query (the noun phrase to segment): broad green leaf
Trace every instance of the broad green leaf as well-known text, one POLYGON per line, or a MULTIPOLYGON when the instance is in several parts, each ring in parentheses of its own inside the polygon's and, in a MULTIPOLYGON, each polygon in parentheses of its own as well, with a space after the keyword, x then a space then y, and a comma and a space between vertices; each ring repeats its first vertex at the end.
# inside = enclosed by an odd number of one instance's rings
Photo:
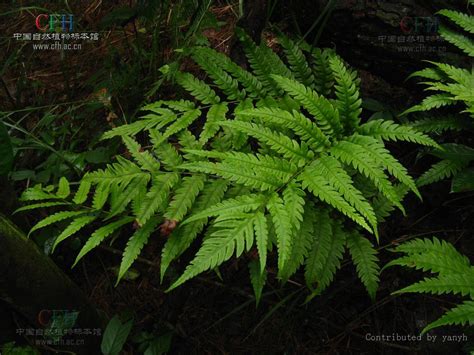
POLYGON ((131 330, 133 325, 133 320, 129 320, 127 323, 122 323, 117 315, 111 319, 106 328, 103 335, 101 346, 101 350, 103 355, 119 355, 121 352, 131 330))

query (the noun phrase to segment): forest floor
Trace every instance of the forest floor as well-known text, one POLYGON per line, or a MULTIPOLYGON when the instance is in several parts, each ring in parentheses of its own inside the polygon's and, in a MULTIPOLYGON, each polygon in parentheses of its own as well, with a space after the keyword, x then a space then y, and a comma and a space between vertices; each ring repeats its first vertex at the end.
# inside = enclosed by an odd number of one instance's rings
MULTIPOLYGON (((159 267, 160 242, 147 244, 135 266, 140 275, 136 280, 124 280, 116 288, 113 270, 119 264, 121 246, 103 247, 85 260, 80 267, 71 272, 69 267, 75 251, 67 251, 53 258, 86 293, 97 307, 109 317, 122 312, 132 312, 137 329, 150 330, 158 328, 173 332, 171 353, 182 354, 432 354, 462 353, 463 344, 442 336, 464 334, 460 328, 452 327, 433 331, 437 341, 430 341, 425 337, 420 341, 390 341, 374 340, 372 336, 385 335, 416 336, 424 326, 453 306, 455 298, 417 295, 392 296, 391 292, 418 280, 418 273, 395 267, 382 272, 376 302, 371 302, 352 265, 345 257, 344 267, 335 275, 335 281, 324 293, 305 305, 307 293, 302 274, 298 274, 281 287, 275 278, 275 272, 271 273, 260 303, 256 308, 245 260, 228 262, 220 269, 222 280, 216 273, 208 273, 183 285, 170 293, 165 293, 166 285, 160 284, 159 267)), ((102 89, 89 82, 97 68, 115 45, 119 56, 127 50, 121 47, 133 42, 133 25, 119 31, 108 34, 107 40, 76 55, 68 53, 69 63, 66 72, 61 69, 62 62, 52 53, 35 54, 35 58, 28 61, 23 71, 18 67, 1 75, 6 90, 1 90, 0 98, 5 104, 5 109, 16 109, 19 102, 27 106, 51 105, 61 102, 87 100, 102 89), (24 88, 20 97, 12 95, 21 81, 20 75, 25 83, 35 81, 37 88, 24 88), (64 73, 71 74, 70 81, 65 80, 64 73)), ((454 244, 460 252, 472 259, 474 248, 471 232, 474 227, 472 194, 449 194, 449 183, 438 183, 423 189, 423 203, 410 195, 406 201, 407 217, 396 211, 381 227, 379 249, 382 266, 392 259, 391 247, 412 238, 436 236, 454 244)), ((362 75, 362 97, 394 98, 394 90, 398 90, 398 101, 413 101, 421 92, 408 98, 403 96, 413 90, 413 85, 395 88, 366 69, 356 67, 362 75)), ((227 52, 235 22, 234 9, 219 6, 213 9, 219 21, 228 21, 219 31, 208 30, 205 34, 213 46, 227 52)), ((396 154, 416 177, 429 167, 429 159, 418 162, 413 147, 408 146, 396 154)), ((111 124, 109 110, 105 106, 95 112, 94 125, 106 130, 111 124)), ((93 3, 85 7, 84 16, 93 22, 110 9, 105 8, 93 9, 93 3)), ((15 24, 16 32, 29 32, 31 17, 26 14, 23 21, 15 24)), ((189 250, 178 264, 176 269, 182 268, 196 250, 189 250)), ((8 21, 0 26, 0 33, 11 33, 3 27, 9 26, 8 21)), ((34 125, 39 118, 32 114, 30 124, 34 125)), ((126 348, 126 354, 133 354, 133 348, 126 348)), ((131 59, 118 57, 119 63, 131 59)), ((345 59, 351 64, 351 57, 346 55, 345 59)), ((328 44, 332 38, 324 38, 328 44)), ((134 106, 128 102, 122 106, 134 106)))

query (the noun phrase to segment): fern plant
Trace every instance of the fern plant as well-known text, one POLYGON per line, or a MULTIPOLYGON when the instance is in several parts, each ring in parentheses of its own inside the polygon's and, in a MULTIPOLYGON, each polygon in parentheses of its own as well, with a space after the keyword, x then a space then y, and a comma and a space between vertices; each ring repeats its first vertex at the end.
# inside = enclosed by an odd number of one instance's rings
POLYGON ((203 272, 217 268, 227 260, 248 254, 251 281, 258 299, 266 279, 267 265, 276 258, 278 278, 285 281, 304 265, 304 277, 314 297, 330 284, 347 248, 354 261, 358 274, 371 297, 375 296, 378 282, 379 266, 371 235, 378 239, 377 225, 395 207, 403 211, 402 199, 409 189, 419 196, 417 186, 405 169, 384 146, 384 141, 406 141, 433 147, 438 146, 430 137, 409 126, 378 120, 362 123, 358 76, 332 50, 316 48, 281 37, 284 59, 264 44, 257 45, 239 31, 250 69, 245 70, 217 51, 204 47, 191 48, 188 53, 208 77, 203 80, 190 73, 178 73, 176 82, 189 93, 193 100, 158 101, 143 108, 147 113, 138 121, 115 128, 104 135, 104 139, 121 138, 127 150, 127 157, 118 156, 116 162, 101 170, 86 173, 71 201, 68 183, 63 179, 58 189, 35 187, 22 194, 25 201, 42 201, 22 208, 65 206, 70 208, 50 215, 33 227, 32 232, 51 223, 72 220, 56 240, 55 246, 90 223, 100 226, 85 243, 74 264, 95 247, 128 224, 136 228, 124 251, 118 279, 124 275, 152 234, 159 228, 162 235, 169 235, 162 250, 161 273, 162 279, 169 266, 193 244, 201 245, 194 258, 180 277, 171 284, 170 290, 203 272), (139 144, 137 140, 144 140, 146 147, 139 144))
MULTIPOLYGON (((450 129, 458 130, 464 128, 472 132, 472 120, 474 116, 474 65, 469 68, 462 68, 443 63, 431 62, 434 66, 414 73, 410 76, 424 78, 423 84, 427 85, 427 90, 435 93, 427 97, 419 104, 404 112, 423 112, 442 107, 461 104, 466 107, 458 116, 438 117, 416 121, 414 125, 425 132, 437 132, 450 129)), ((417 182, 418 186, 424 186, 443 179, 453 177, 452 186, 452 192, 458 192, 474 189, 474 170, 470 164, 474 159, 474 149, 462 144, 449 143, 441 145, 441 149, 434 149, 429 152, 433 155, 442 159, 420 177, 417 182)), ((471 37, 474 32, 474 16, 450 10, 442 10, 438 13, 447 18, 464 30, 465 34, 451 29, 445 26, 440 26, 440 34, 444 39, 465 52, 470 58, 474 58, 474 42, 471 37)))
POLYGON ((421 281, 397 291, 393 294, 412 293, 426 293, 435 295, 450 294, 466 296, 470 299, 445 313, 442 317, 426 326, 422 331, 423 334, 434 328, 447 325, 474 325, 474 269, 467 257, 459 253, 452 244, 433 238, 432 240, 428 239, 417 239, 401 244, 393 250, 396 252, 403 253, 404 255, 388 263, 384 269, 397 265, 417 269, 437 275, 432 277, 426 277, 421 281))

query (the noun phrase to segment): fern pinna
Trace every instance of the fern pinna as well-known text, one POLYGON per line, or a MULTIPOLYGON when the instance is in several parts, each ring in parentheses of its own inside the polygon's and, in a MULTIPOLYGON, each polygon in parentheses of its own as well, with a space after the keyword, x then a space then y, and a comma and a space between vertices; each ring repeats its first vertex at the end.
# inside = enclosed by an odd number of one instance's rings
MULTIPOLYGON (((474 17, 466 14, 451 10, 442 10, 438 13, 448 19, 454 24, 464 30, 465 34, 446 26, 440 26, 440 35, 446 40, 468 55, 470 67, 462 68, 443 63, 431 62, 434 66, 414 73, 410 76, 424 79, 422 84, 427 85, 427 90, 435 93, 427 97, 419 104, 407 110, 405 114, 416 112, 423 112, 455 105, 464 106, 463 110, 456 116, 432 117, 414 121, 413 126, 427 133, 435 133, 446 130, 456 130, 467 129, 470 133, 473 129, 474 107, 474 67, 471 60, 474 56, 474 42, 471 37, 474 32, 474 17)), ((431 149, 430 154, 442 159, 420 177, 416 182, 419 187, 433 183, 447 178, 454 177, 452 184, 452 192, 459 192, 469 190, 474 190, 474 169, 471 164, 474 159, 474 149, 459 143, 448 143, 441 145, 441 149, 431 149)))
POLYGON ((104 135, 104 139, 121 138, 131 158, 117 157, 117 161, 104 169, 88 173, 82 179, 72 202, 68 202, 69 186, 63 179, 58 192, 36 186, 24 193, 24 200, 45 200, 27 208, 69 205, 72 210, 58 212, 39 222, 32 230, 68 219, 73 219, 57 239, 56 245, 92 222, 101 225, 86 242, 75 263, 100 243, 127 224, 133 224, 136 229, 125 248, 119 274, 119 280, 137 257, 152 233, 158 229, 172 231, 162 248, 161 273, 162 279, 172 261, 179 257, 194 243, 202 245, 184 272, 168 289, 173 289, 202 272, 216 268, 234 255, 238 257, 247 252, 259 258, 249 263, 252 284, 258 299, 266 278, 267 264, 273 261, 275 245, 278 277, 285 281, 304 265, 304 275, 313 297, 329 286, 347 247, 359 274, 371 297, 375 296, 378 280, 379 266, 373 243, 364 233, 378 237, 377 225, 395 206, 403 211, 402 200, 408 189, 419 195, 416 185, 405 169, 384 146, 384 141, 407 141, 430 146, 437 146, 432 139, 413 128, 382 120, 361 122, 361 101, 356 73, 347 67, 333 51, 316 49, 282 37, 283 59, 264 44, 256 45, 245 34, 240 33, 250 69, 245 70, 217 51, 203 47, 190 48, 190 55, 208 77, 204 81, 190 73, 177 73, 176 80, 195 100, 159 101, 142 108, 147 113, 138 121, 112 129, 104 135), (144 149, 137 140, 145 134, 149 137, 144 149))
POLYGON ((428 239, 416 239, 402 244, 394 249, 395 252, 404 253, 405 255, 393 260, 384 267, 384 269, 397 265, 400 266, 409 267, 438 275, 433 277, 426 277, 421 281, 397 291, 393 294, 412 293, 427 293, 435 295, 450 294, 465 296, 469 296, 470 300, 464 302, 445 313, 442 317, 426 326, 422 331, 423 334, 434 328, 447 325, 474 325, 474 270, 468 258, 458 252, 452 244, 433 238, 432 240, 428 239))

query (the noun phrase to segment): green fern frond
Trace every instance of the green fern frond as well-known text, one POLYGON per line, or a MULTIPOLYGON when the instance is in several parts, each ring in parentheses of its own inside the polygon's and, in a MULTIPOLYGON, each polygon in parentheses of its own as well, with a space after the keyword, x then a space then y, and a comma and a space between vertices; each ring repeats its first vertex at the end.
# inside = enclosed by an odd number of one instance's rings
POLYGON ((92 250, 98 246, 102 241, 118 229, 124 225, 133 222, 134 219, 131 217, 123 217, 123 218, 99 228, 92 234, 78 254, 72 266, 73 267, 87 254, 92 250))
POLYGON ((293 120, 287 123, 287 127, 291 129, 303 140, 316 152, 318 152, 322 150, 330 144, 330 141, 319 128, 319 127, 310 120, 303 114, 295 110, 292 111, 293 120))
POLYGON ((397 124, 392 121, 378 120, 372 120, 358 127, 358 133, 380 139, 391 141, 405 141, 433 147, 437 147, 439 146, 433 139, 409 126, 404 126, 397 124))
POLYGON ((267 173, 272 175, 281 180, 282 184, 287 182, 296 174, 298 169, 296 165, 290 161, 272 155, 256 154, 254 155, 246 153, 233 152, 223 153, 222 158, 223 161, 234 162, 240 164, 244 164, 247 166, 252 167, 256 173, 260 173, 264 175, 267 173))
POLYGON ((297 111, 290 112, 275 108, 259 108, 255 109, 251 109, 238 112, 238 117, 242 116, 247 117, 255 117, 260 118, 266 121, 273 122, 282 126, 290 129, 303 140, 315 151, 321 151, 323 147, 329 145, 329 140, 317 125, 306 117, 301 113, 297 111))
POLYGON ((413 77, 417 77, 434 80, 442 81, 448 78, 447 77, 442 71, 441 71, 436 68, 424 68, 424 69, 414 72, 406 79, 409 79, 413 77))
POLYGON ((189 223, 200 219, 215 216, 220 216, 231 215, 237 213, 248 212, 253 211, 263 206, 264 203, 266 203, 267 197, 262 194, 249 194, 247 195, 242 195, 235 198, 231 198, 219 203, 191 216, 184 221, 183 224, 189 223))
POLYGON ((80 210, 82 211, 61 211, 48 216, 37 223, 30 229, 29 235, 35 231, 48 226, 52 224, 57 223, 61 221, 82 215, 86 214, 90 211, 84 210, 80 210))
POLYGON ((143 247, 147 242, 149 237, 153 233, 157 226, 160 221, 159 219, 150 220, 142 226, 131 236, 123 253, 122 259, 119 270, 117 280, 115 286, 116 286, 128 270, 139 255, 143 247))
POLYGON ((150 152, 146 151, 142 151, 141 146, 133 139, 127 136, 123 136, 122 139, 127 148, 129 152, 135 160, 143 169, 148 171, 152 173, 157 173, 160 169, 160 165, 158 161, 152 156, 150 152))
POLYGON ((148 176, 148 173, 144 173, 137 165, 130 161, 118 156, 117 159, 117 163, 109 164, 106 169, 100 169, 96 171, 88 173, 85 177, 85 179, 93 183, 98 184, 102 183, 119 185, 125 188, 133 179, 144 176, 148 176))
POLYGON ((196 254, 195 258, 191 262, 184 272, 170 287, 167 291, 170 291, 196 275, 210 269, 217 267, 232 257, 232 255, 239 257, 245 249, 249 250, 253 243, 253 235, 254 231, 253 227, 255 215, 249 215, 245 218, 236 220, 226 220, 215 226, 216 230, 206 238, 204 240, 202 246, 196 254))
POLYGON ((93 215, 88 215, 82 216, 76 218, 58 235, 54 241, 52 248, 53 253, 59 243, 63 241, 71 236, 76 233, 87 225, 94 221, 98 217, 93 215))
POLYGON ((111 218, 125 211, 127 207, 137 195, 139 195, 142 190, 143 186, 147 185, 150 178, 150 175, 141 175, 131 181, 125 189, 116 185, 112 185, 111 188, 110 211, 108 216, 106 220, 111 218))
POLYGON ((312 246, 314 226, 314 207, 305 204, 304 209, 304 213, 299 227, 294 234, 292 240, 292 244, 289 258, 283 269, 279 271, 279 276, 283 282, 287 281, 291 275, 293 275, 304 262, 308 255, 308 252, 312 246))
POLYGON ((330 151, 333 156, 345 164, 351 165, 363 175, 373 182, 380 192, 385 196, 404 213, 405 213, 404 209, 395 190, 382 169, 380 169, 378 163, 374 159, 367 155, 366 150, 362 147, 348 141, 340 141, 337 145, 333 146, 330 151))
MULTIPOLYGON (((138 216, 140 212, 141 207, 141 203, 145 200, 148 186, 146 185, 141 185, 137 190, 137 194, 132 198, 131 207, 131 212, 133 216, 138 216)), ((136 222, 140 225, 138 221, 136 222)))
POLYGON ((434 117, 421 119, 411 122, 410 125, 418 131, 426 133, 441 133, 445 131, 452 130, 457 131, 461 130, 466 127, 466 123, 458 117, 449 116, 447 117, 434 117))
POLYGON ((160 111, 155 113, 142 116, 140 120, 132 123, 123 125, 116 127, 111 130, 104 133, 101 138, 102 140, 109 139, 119 136, 132 136, 137 134, 143 131, 154 128, 159 129, 172 122, 176 120, 177 116, 174 112, 168 109, 161 109, 160 111))
POLYGON ((368 239, 362 236, 358 232, 353 232, 347 236, 346 240, 347 242, 347 246, 357 270, 358 275, 365 286, 372 300, 374 300, 376 292, 378 287, 380 268, 378 263, 377 252, 368 239))
POLYGON ((450 143, 447 143, 440 145, 440 149, 433 149, 428 153, 441 159, 447 159, 462 162, 469 162, 474 161, 474 148, 472 148, 462 144, 450 143))
MULTIPOLYGON (((112 129, 103 138, 120 137, 128 151, 103 168, 86 173, 81 180, 77 192, 72 197, 68 181, 62 178, 58 186, 37 187, 24 194, 26 200, 39 202, 23 209, 28 209, 66 205, 71 209, 40 223, 39 227, 69 218, 73 220, 58 238, 57 244, 95 220, 100 226, 85 243, 74 264, 114 233, 121 239, 132 222, 135 230, 125 249, 117 281, 122 279, 160 222, 173 228, 162 250, 161 281, 172 262, 183 254, 195 243, 200 249, 182 275, 171 285, 172 289, 198 274, 217 267, 232 257, 240 257, 246 250, 253 259, 257 250, 259 260, 251 263, 252 280, 257 299, 261 295, 268 259, 277 255, 277 278, 285 282, 305 263, 307 283, 313 290, 310 299, 326 288, 340 265, 346 237, 361 227, 377 236, 377 224, 394 204, 402 210, 401 200, 406 192, 405 184, 418 193, 415 185, 405 169, 387 150, 381 140, 403 140, 438 147, 432 139, 412 127, 381 121, 372 121, 359 127, 361 108, 359 93, 360 80, 331 49, 317 50, 302 42, 297 43, 285 38, 281 41, 287 57, 283 59, 263 42, 257 46, 248 36, 237 31, 250 64, 248 71, 213 49, 201 47, 187 48, 184 53, 191 56, 202 70, 202 76, 196 77, 189 73, 177 73, 176 80, 193 98, 188 100, 161 100, 143 107, 144 115, 134 122, 112 129), (387 175, 401 181, 399 185, 393 186, 387 175)), ((351 244, 359 273, 370 294, 375 294, 374 254, 367 240, 357 240, 351 244)), ((430 84, 434 90, 447 92, 454 97, 468 97, 453 79, 460 79, 460 72, 446 65, 436 68, 446 82, 430 84)))
MULTIPOLYGON (((394 204, 382 194, 378 193, 372 201, 372 206, 377 218, 378 223, 384 222, 386 217, 388 217, 395 209, 394 204)), ((409 191, 408 186, 402 184, 394 185, 394 187, 400 201, 403 201, 404 197, 409 191)))
POLYGON ((111 186, 111 184, 107 182, 101 182, 103 183, 98 183, 95 189, 95 190, 92 202, 92 206, 95 210, 99 210, 102 209, 109 198, 110 194, 111 186))
POLYGON ((385 267, 386 268, 396 265, 410 267, 424 271, 429 271, 433 273, 438 273, 441 275, 447 275, 455 273, 465 273, 469 271, 473 271, 468 261, 466 260, 460 260, 460 258, 454 258, 450 255, 442 254, 441 250, 431 251, 432 252, 425 251, 424 253, 407 255, 408 256, 401 257, 387 264, 385 267))
POLYGON ((41 185, 36 185, 34 186, 29 188, 24 191, 20 197, 20 201, 41 201, 48 200, 57 199, 56 195, 50 192, 45 191, 42 187, 41 185))
POLYGON ((474 272, 470 272, 459 274, 452 274, 442 275, 436 278, 426 278, 423 280, 400 290, 394 292, 394 294, 405 293, 428 293, 437 295, 448 294, 459 294, 463 296, 469 295, 472 299, 474 296, 474 272))
POLYGON ((181 221, 191 207, 199 193, 204 187, 205 178, 201 175, 195 175, 183 178, 182 183, 176 190, 174 195, 164 215, 165 218, 176 221, 181 221))
POLYGON ((347 69, 340 58, 334 55, 329 61, 336 82, 335 89, 336 96, 337 98, 335 102, 340 114, 340 120, 345 127, 347 132, 354 132, 352 131, 360 125, 360 115, 362 111, 362 102, 357 85, 355 83, 356 77, 356 73, 347 69))
POLYGON ((206 48, 201 48, 197 47, 192 50, 192 57, 197 64, 206 72, 216 85, 218 87, 222 90, 229 100, 240 100, 245 98, 245 91, 241 91, 239 88, 239 82, 231 76, 220 66, 218 62, 213 61, 209 56, 210 51, 206 48))
POLYGON ((179 133, 178 138, 178 143, 182 150, 191 149, 202 149, 203 145, 189 129, 184 129, 179 133))
POLYGON ((294 72, 290 70, 279 56, 270 48, 262 41, 259 46, 259 50, 262 56, 264 56, 266 60, 269 65, 268 69, 271 71, 271 75, 278 75, 284 77, 294 79, 294 72))
POLYGON ((284 269, 285 265, 289 258, 292 245, 292 240, 293 230, 289 212, 282 199, 275 193, 270 199, 266 206, 270 214, 275 230, 278 252, 278 269, 280 270, 284 269))
POLYGON ((423 329, 421 333, 422 335, 426 333, 430 330, 441 326, 448 325, 459 325, 463 326, 467 324, 471 326, 474 325, 474 301, 466 301, 458 306, 452 309, 447 312, 439 319, 431 323, 423 329))
POLYGON ((259 303, 261 298, 263 288, 266 282, 266 279, 267 275, 266 270, 260 270, 258 262, 254 261, 250 261, 248 265, 249 270, 250 278, 254 292, 256 301, 256 303, 257 307, 259 303))
POLYGON ((403 265, 409 267, 442 274, 457 273, 464 273, 472 269, 468 258, 458 252, 452 244, 435 237, 431 240, 427 238, 423 239, 415 239, 404 243, 396 247, 393 251, 398 252, 406 253, 407 255, 398 259, 393 260, 386 265, 383 269, 396 265, 403 265))
MULTIPOLYGON (((110 139, 116 137, 126 136, 131 135, 135 135, 145 130, 153 127, 157 125, 157 123, 150 119, 146 120, 142 119, 140 120, 129 124, 118 126, 111 130, 106 132, 102 135, 102 139, 110 139)), ((172 121, 170 117, 169 122, 172 121)))
POLYGON ((434 165, 420 177, 416 181, 418 187, 422 187, 451 177, 465 168, 469 164, 465 161, 451 160, 442 160, 434 165))
POLYGON ((360 191, 356 189, 350 176, 346 171, 338 160, 328 155, 324 155, 314 163, 311 170, 322 176, 325 176, 329 182, 344 198, 359 214, 366 218, 375 234, 377 234, 377 221, 376 216, 369 202, 365 198, 360 191))
POLYGON ((182 164, 182 159, 173 145, 168 142, 165 142, 163 136, 156 130, 150 130, 149 132, 155 153, 162 163, 166 169, 170 170, 174 170, 178 166, 182 164))
MULTIPOLYGON (((441 132, 448 129, 458 129, 470 127, 470 122, 466 126, 462 113, 474 114, 474 72, 469 67, 465 69, 444 63, 430 62, 436 67, 424 70, 421 76, 431 80, 421 83, 427 85, 426 90, 438 92, 439 93, 426 97, 420 104, 413 107, 404 113, 429 110, 459 103, 465 104, 466 109, 460 112, 460 116, 455 118, 458 122, 454 123, 451 117, 436 124, 436 120, 425 120, 412 125, 427 132, 441 132)), ((447 178, 454 176, 468 166, 468 161, 462 161, 459 154, 451 154, 448 150, 445 154, 439 146, 432 154, 444 160, 435 164, 417 180, 417 186, 423 186, 447 178)), ((474 56, 474 42, 472 38, 456 30, 441 25, 438 32, 445 40, 453 44, 472 57, 474 56)), ((470 34, 474 33, 474 17, 460 12, 445 9, 438 12, 461 27, 470 34)))
POLYGON ((456 11, 446 9, 442 9, 444 10, 438 11, 438 14, 445 16, 458 25, 464 30, 473 34, 474 34, 474 16, 472 16, 456 11))
POLYGON ((238 121, 227 121, 219 123, 223 126, 232 128, 238 130, 247 134, 270 146, 272 149, 281 154, 286 158, 295 161, 306 160, 312 158, 312 152, 308 150, 307 144, 303 142, 300 145, 298 142, 279 132, 273 131, 262 125, 238 121))
POLYGON ((440 25, 439 32, 442 37, 447 41, 459 48, 471 57, 474 57, 474 42, 472 39, 465 36, 464 35, 452 30, 446 26, 440 25))
MULTIPOLYGON (((199 218, 184 225, 181 223, 169 237, 162 251, 162 256, 160 266, 161 281, 162 281, 167 269, 172 261, 178 257, 184 252, 203 229, 207 222, 207 218, 199 218)), ((192 208, 190 215, 195 216, 197 213, 205 211, 219 203, 223 199, 224 194, 228 187, 228 183, 224 180, 215 180, 206 183, 192 208)), ((258 235, 257 237, 257 246, 258 244, 258 235)))
POLYGON ((266 216, 261 212, 257 212, 255 217, 254 224, 255 237, 259 258, 260 269, 260 273, 264 272, 266 265, 267 255, 268 241, 269 235, 268 228, 268 224, 266 216))
POLYGON ((422 239, 416 239, 405 242, 402 244, 398 245, 395 249, 396 252, 402 252, 410 255, 414 254, 425 253, 423 252, 437 253, 441 255, 446 255, 452 258, 458 259, 464 263, 468 263, 468 259, 457 251, 453 245, 443 240, 439 240, 439 239, 435 237, 431 239, 426 238, 422 239))
POLYGON ((414 106, 407 110, 402 113, 402 115, 406 115, 406 114, 415 112, 428 111, 432 109, 436 109, 444 106, 453 105, 456 103, 451 94, 444 93, 442 94, 437 94, 429 96, 424 99, 421 104, 414 106))
MULTIPOLYGON (((441 102, 439 101, 443 101, 443 98, 439 96, 444 94, 439 94, 438 97, 428 104, 427 103, 428 108, 426 109, 437 108, 437 105, 444 106, 456 103, 458 99, 466 97, 466 101, 473 97, 472 93, 470 93, 466 86, 466 85, 458 83, 451 83, 429 82, 424 83, 425 84, 430 85, 425 89, 428 91, 440 91, 450 95, 445 99, 446 103, 441 102)), ((424 104, 425 100, 433 98, 429 96, 421 103, 424 104)))
POLYGON ((272 181, 276 181, 275 178, 278 178, 280 184, 286 184, 294 175, 298 169, 296 165, 285 159, 269 155, 244 153, 234 151, 224 152, 196 150, 186 150, 192 155, 218 159, 230 165, 240 166, 244 166, 257 175, 267 176, 269 173, 272 178, 272 181))
MULTIPOLYGON (((189 111, 195 108, 195 106, 194 102, 187 100, 182 99, 180 100, 167 100, 159 101, 156 103, 160 103, 163 105, 168 107, 173 110, 180 112, 184 112, 189 111)), ((146 105, 143 109, 144 110, 151 110, 150 105, 146 105)))
POLYGON ((191 95, 206 105, 209 104, 216 104, 220 102, 220 99, 212 88, 204 82, 198 79, 189 73, 179 73, 176 78, 179 85, 186 89, 191 95))
POLYGON ((247 34, 242 29, 236 28, 236 33, 241 43, 253 73, 262 85, 263 89, 270 94, 278 95, 278 90, 275 86, 275 83, 271 77, 272 69, 271 64, 267 55, 269 53, 264 51, 264 45, 257 46, 247 34))
POLYGON ((320 95, 327 96, 330 94, 334 85, 334 79, 332 71, 330 67, 330 58, 335 55, 333 51, 328 49, 323 50, 316 48, 311 51, 313 68, 313 72, 315 77, 315 89, 320 95))
POLYGON ((146 223, 157 211, 164 211, 171 189, 179 182, 179 175, 175 173, 169 173, 156 176, 153 178, 151 187, 147 193, 144 199, 140 204, 136 217, 139 224, 142 225, 146 223))
MULTIPOLYGON (((184 130, 190 126, 196 119, 200 117, 201 113, 200 109, 193 109, 195 110, 188 111, 181 115, 177 120, 167 127, 167 128, 164 132, 160 138, 164 140, 179 132, 184 130)), ((159 145, 160 141, 156 140, 155 144, 159 145)))
POLYGON ((204 144, 207 143, 210 138, 214 137, 220 128, 218 122, 226 120, 226 114, 228 111, 228 107, 226 103, 221 103, 216 105, 211 106, 207 114, 205 123, 202 131, 199 137, 199 141, 204 144))
POLYGON ((55 201, 53 202, 44 202, 27 205, 19 208, 15 210, 13 214, 20 212, 33 210, 34 209, 51 207, 68 205, 68 202, 55 201))
POLYGON ((226 71, 238 81, 242 85, 245 90, 245 94, 250 97, 264 97, 266 94, 266 92, 258 78, 248 71, 244 69, 232 61, 225 55, 213 49, 205 47, 199 47, 198 49, 201 55, 211 62, 218 64, 222 69, 226 71))
POLYGON ((307 284, 310 289, 315 289, 315 293, 320 293, 329 285, 333 278, 335 273, 339 268, 344 251, 345 239, 345 233, 341 230, 341 226, 337 222, 332 220, 327 212, 323 210, 316 213, 315 218, 312 247, 308 254, 305 266, 305 279, 307 284))
MULTIPOLYGON (((433 62, 427 61, 437 66, 439 70, 446 74, 446 76, 450 78, 454 81, 458 83, 462 84, 466 87, 468 87, 472 81, 473 74, 468 70, 456 67, 445 63, 433 62)), ((435 80, 439 82, 444 80, 435 80)))
MULTIPOLYGON (((441 241, 434 237, 433 240, 425 239, 417 239, 406 242, 396 247, 394 251, 407 254, 392 261, 384 267, 384 269, 395 265, 401 265, 435 273, 439 273, 439 277, 427 278, 419 282, 394 292, 394 294, 407 293, 427 293, 436 295, 447 294, 459 294, 463 296, 469 295, 472 300, 474 297, 474 268, 471 266, 468 258, 457 251, 453 245, 445 241, 441 241)), ((458 324, 464 325, 467 322, 474 324, 474 319, 472 310, 473 300, 465 302, 449 311, 443 316, 437 320, 431 323, 423 329, 422 334, 434 328, 445 325, 458 324)))
POLYGON ((362 147, 373 159, 384 167, 387 171, 401 182, 406 185, 421 199, 421 195, 417 188, 416 184, 412 177, 408 175, 406 168, 395 159, 379 140, 368 136, 362 136, 356 134, 350 138, 350 141, 362 147))
POLYGON ((181 165, 181 168, 194 172, 202 172, 208 174, 213 174, 246 186, 265 191, 274 189, 280 186, 281 182, 277 177, 270 174, 259 174, 247 167, 239 166, 235 164, 223 162, 219 163, 205 162, 188 163, 181 165))
POLYGON ((279 37, 279 41, 283 48, 291 70, 294 73, 295 79, 304 84, 305 86, 312 87, 314 83, 314 76, 307 60, 304 54, 297 44, 286 36, 279 37))
POLYGON ((272 75, 272 77, 282 89, 303 105, 304 107, 314 118, 319 127, 326 135, 331 137, 342 131, 342 128, 338 111, 333 106, 330 101, 323 97, 318 95, 316 92, 294 80, 276 75, 272 75))
POLYGON ((283 195, 284 204, 288 210, 290 221, 294 230, 299 230, 301 222, 303 221, 304 207, 305 203, 305 194, 298 184, 294 182, 290 182, 283 191, 282 195, 283 195))
POLYGON ((314 165, 308 166, 310 167, 305 168, 300 177, 303 188, 307 189, 322 201, 328 204, 336 209, 370 232, 373 233, 371 228, 363 217, 347 202, 342 194, 333 187, 333 182, 326 176, 320 173, 314 165))

